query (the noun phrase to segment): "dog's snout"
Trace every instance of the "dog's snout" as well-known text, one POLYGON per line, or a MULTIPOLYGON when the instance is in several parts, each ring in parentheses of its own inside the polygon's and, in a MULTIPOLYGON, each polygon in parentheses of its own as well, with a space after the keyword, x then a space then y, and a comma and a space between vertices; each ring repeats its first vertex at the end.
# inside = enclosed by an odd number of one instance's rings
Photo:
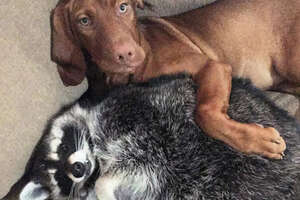
POLYGON ((130 58, 133 57, 133 53, 130 51, 128 52, 127 52, 124 54, 119 54, 117 58, 118 58, 118 60, 122 62, 126 60, 124 59, 128 60, 132 59, 130 58))
POLYGON ((72 165, 71 172, 72 173, 74 177, 79 178, 83 177, 85 174, 86 168, 84 164, 80 162, 76 162, 72 165))
POLYGON ((119 62, 124 63, 128 63, 132 62, 135 56, 135 50, 129 46, 128 45, 125 45, 118 47, 116 51, 116 57, 119 62))
POLYGON ((134 69, 139 66, 144 62, 145 57, 145 53, 143 49, 133 42, 129 42, 123 43, 120 42, 116 44, 114 50, 115 61, 120 64, 128 67, 128 69, 134 69))

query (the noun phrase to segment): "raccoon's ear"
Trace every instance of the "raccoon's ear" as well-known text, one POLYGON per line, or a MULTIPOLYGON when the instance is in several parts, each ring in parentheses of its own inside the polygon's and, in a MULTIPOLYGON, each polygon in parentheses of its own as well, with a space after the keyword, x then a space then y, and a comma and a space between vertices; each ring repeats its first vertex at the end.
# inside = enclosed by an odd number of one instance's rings
POLYGON ((19 200, 46 200, 49 196, 49 192, 42 187, 42 185, 38 184, 35 183, 31 181, 32 182, 27 183, 21 191, 19 196, 19 200))

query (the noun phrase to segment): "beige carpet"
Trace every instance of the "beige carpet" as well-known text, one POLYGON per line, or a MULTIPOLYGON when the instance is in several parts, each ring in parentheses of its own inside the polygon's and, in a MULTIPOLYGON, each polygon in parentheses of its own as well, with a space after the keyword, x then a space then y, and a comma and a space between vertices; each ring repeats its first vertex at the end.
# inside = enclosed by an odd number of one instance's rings
MULTIPOLYGON (((40 0, 36 1, 20 0, 0 0, 0 111, 0 197, 7 193, 10 187, 22 174, 33 147, 36 143, 40 136, 47 119, 58 110, 60 106, 65 104, 77 98, 86 88, 86 82, 79 87, 65 88, 59 79, 55 66, 50 60, 50 33, 49 18, 50 10, 56 5, 56 0, 51 1, 40 0)), ((184 10, 190 9, 199 5, 206 0, 152 0, 153 4, 156 5, 161 2, 160 6, 155 6, 158 10, 156 13, 172 14, 184 10)), ((288 97, 292 102, 286 104, 295 106, 289 110, 293 113, 298 104, 293 97, 288 97)))
POLYGON ((0 198, 8 191, 10 187, 22 174, 26 163, 34 146, 39 138, 46 121, 59 107, 79 96, 85 88, 84 83, 81 87, 65 88, 60 81, 54 64, 50 62, 49 53, 50 36, 49 17, 50 9, 55 5, 55 1, 0 0, 0 111, 0 175, 0 198))

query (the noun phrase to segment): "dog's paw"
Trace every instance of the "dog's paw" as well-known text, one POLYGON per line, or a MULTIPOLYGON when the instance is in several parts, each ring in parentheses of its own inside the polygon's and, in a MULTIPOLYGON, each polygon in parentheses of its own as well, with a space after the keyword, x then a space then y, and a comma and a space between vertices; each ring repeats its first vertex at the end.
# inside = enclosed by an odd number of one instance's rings
POLYGON ((284 155, 284 152, 286 148, 286 144, 283 138, 282 138, 277 130, 271 127, 266 128, 259 124, 249 124, 250 127, 244 135, 240 140, 238 149, 243 152, 245 153, 252 154, 252 153, 261 155, 269 158, 276 159, 282 159, 284 155))

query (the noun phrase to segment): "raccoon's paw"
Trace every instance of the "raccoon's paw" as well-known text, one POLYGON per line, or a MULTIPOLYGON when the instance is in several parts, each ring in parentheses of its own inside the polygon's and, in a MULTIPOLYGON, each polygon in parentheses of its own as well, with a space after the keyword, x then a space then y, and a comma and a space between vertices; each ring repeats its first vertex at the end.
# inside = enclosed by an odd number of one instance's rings
POLYGON ((273 159, 283 159, 285 148, 286 150, 286 144, 283 138, 282 138, 277 130, 271 127, 264 128, 262 125, 256 124, 250 124, 250 130, 249 128, 243 139, 246 145, 244 145, 244 152, 249 154, 252 153, 257 154, 273 159))

